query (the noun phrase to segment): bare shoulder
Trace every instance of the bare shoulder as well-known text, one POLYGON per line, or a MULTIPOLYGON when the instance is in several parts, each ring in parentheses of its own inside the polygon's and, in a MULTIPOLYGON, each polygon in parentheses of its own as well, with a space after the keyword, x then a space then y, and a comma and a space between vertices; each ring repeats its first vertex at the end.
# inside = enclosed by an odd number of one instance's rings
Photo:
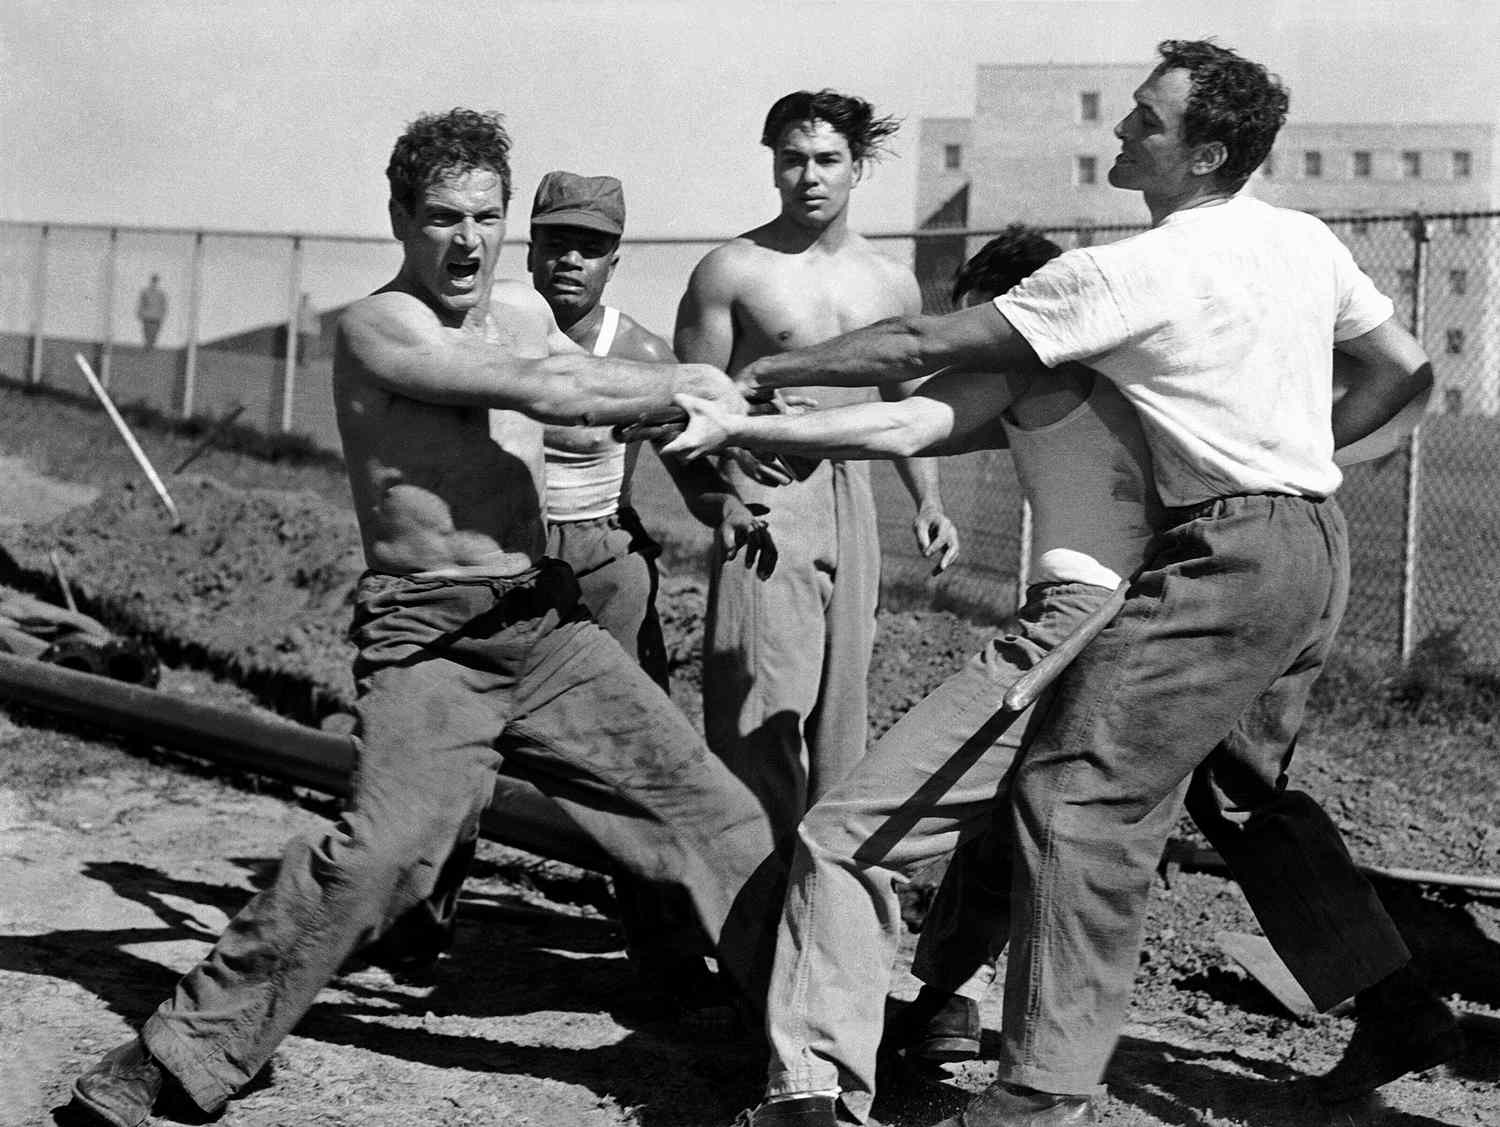
POLYGON ((338 318, 336 331, 344 347, 335 355, 335 370, 348 367, 339 361, 345 357, 364 367, 379 366, 380 357, 391 349, 419 344, 441 330, 438 318, 428 306, 409 293, 397 288, 386 288, 351 303, 338 318))
POLYGON ((765 257, 766 251, 754 242, 750 235, 742 235, 716 247, 703 257, 695 267, 688 282, 689 290, 707 296, 732 296, 756 271, 758 261, 765 257))
POLYGON ((627 314, 622 313, 616 345, 611 350, 611 355, 621 358, 660 363, 675 362, 676 358, 671 345, 663 338, 647 329, 627 314))
POLYGON ((529 282, 525 283, 518 280, 496 278, 493 284, 490 300, 491 310, 544 318, 548 321, 553 320, 550 308, 544 299, 529 282))

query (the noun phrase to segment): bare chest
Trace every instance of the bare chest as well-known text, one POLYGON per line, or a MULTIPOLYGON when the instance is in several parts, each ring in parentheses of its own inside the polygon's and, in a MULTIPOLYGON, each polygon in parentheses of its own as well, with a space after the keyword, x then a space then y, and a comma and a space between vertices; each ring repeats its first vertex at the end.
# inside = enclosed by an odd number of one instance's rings
POLYGON ((819 342, 903 312, 901 298, 882 271, 852 264, 810 266, 801 264, 767 272, 745 288, 737 308, 737 328, 743 340, 758 354, 790 350, 819 342))

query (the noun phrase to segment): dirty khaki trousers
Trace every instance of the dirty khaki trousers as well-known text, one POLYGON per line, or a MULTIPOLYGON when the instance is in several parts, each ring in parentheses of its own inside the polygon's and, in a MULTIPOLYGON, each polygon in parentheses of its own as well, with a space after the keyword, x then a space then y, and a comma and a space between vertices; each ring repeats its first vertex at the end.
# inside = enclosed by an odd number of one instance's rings
POLYGON ((957 844, 960 848, 924 932, 915 970, 925 981, 958 990, 996 954, 1006 920, 1011 927, 999 1079, 1055 1093, 1097 1093, 1121 1025, 1138 958, 1151 879, 1186 793, 1188 809, 1229 863, 1271 942, 1316 1003, 1325 1008, 1380 980, 1410 958, 1399 932, 1345 848, 1338 830, 1312 798, 1288 788, 1288 773, 1310 686, 1323 666, 1347 598, 1347 533, 1334 501, 1258 495, 1222 498, 1170 514, 1119 616, 1063 676, 1051 701, 1017 734, 1020 719, 986 713, 1017 673, 1068 631, 1105 592, 1049 591, 1041 606, 1034 594, 1003 636, 893 728, 854 774, 810 812, 802 825, 778 941, 768 1012, 771 1094, 838 1088, 854 1117, 868 1115, 885 991, 900 926, 893 883, 957 844))
POLYGON ((725 966, 750 990, 769 956, 765 936, 780 893, 768 824, 754 797, 706 749, 687 721, 635 662, 579 606, 577 584, 566 564, 548 559, 523 575, 491 580, 424 580, 368 573, 360 582, 354 627, 359 751, 352 798, 331 830, 292 841, 274 880, 233 919, 205 959, 185 975, 142 1030, 148 1049, 206 1112, 217 1108, 256 1074, 350 953, 369 944, 403 914, 430 897, 457 843, 473 840, 499 770, 526 778, 551 797, 627 871, 640 878, 684 886, 725 966))

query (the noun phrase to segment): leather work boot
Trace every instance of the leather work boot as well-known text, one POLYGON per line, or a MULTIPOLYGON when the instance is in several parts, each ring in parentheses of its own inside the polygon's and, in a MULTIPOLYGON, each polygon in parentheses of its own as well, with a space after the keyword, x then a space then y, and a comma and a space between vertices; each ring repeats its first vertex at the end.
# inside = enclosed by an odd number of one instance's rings
POLYGON ((1010 1085, 997 1081, 982 1092, 956 1117, 943 1120, 933 1127, 1083 1127, 1100 1122, 1098 1108, 1092 1097, 1046 1093, 1010 1085))
POLYGON ((886 1039, 886 1049, 903 1050, 908 1057, 936 1063, 950 1063, 975 1059, 979 1054, 982 1028, 978 1003, 974 1000, 929 986, 923 986, 917 998, 893 1018, 886 1039))
POLYGON ((756 1108, 743 1111, 735 1122, 735 1127, 841 1127, 836 1112, 836 1097, 821 1095, 809 1095, 763 1104, 756 1108))
POLYGON ((1464 1049, 1464 1036, 1452 1011, 1406 967, 1355 997, 1356 1028, 1341 1059, 1330 1071, 1309 1081, 1314 1095, 1323 1104, 1336 1104, 1359 1098, 1404 1075, 1432 1068, 1457 1056, 1464 1049))
POLYGON ((81 1076, 74 1084, 73 1105, 89 1117, 90 1122, 109 1124, 113 1127, 139 1127, 148 1117, 164 1083, 165 1073, 150 1055, 141 1039, 137 1037, 105 1054, 95 1066, 81 1076))

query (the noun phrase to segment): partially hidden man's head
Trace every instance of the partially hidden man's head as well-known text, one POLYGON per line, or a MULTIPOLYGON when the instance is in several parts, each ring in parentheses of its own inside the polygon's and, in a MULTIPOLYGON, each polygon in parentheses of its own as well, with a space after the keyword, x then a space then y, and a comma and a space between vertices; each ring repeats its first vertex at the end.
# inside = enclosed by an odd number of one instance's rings
POLYGON ((760 140, 773 153, 773 181, 782 199, 783 213, 794 221, 814 226, 825 225, 844 211, 850 191, 869 163, 887 150, 886 142, 900 128, 897 118, 876 115, 873 106, 863 99, 826 89, 818 91, 799 90, 781 97, 768 109, 760 140))
POLYGON ((1150 191, 1170 168, 1173 158, 1199 176, 1209 176, 1216 191, 1236 192, 1268 156, 1289 109, 1289 95, 1279 78, 1264 67, 1208 40, 1171 40, 1158 44, 1159 62, 1136 95, 1136 108, 1115 129, 1124 145, 1109 178, 1113 185, 1150 191))
POLYGON ((613 176, 584 176, 566 171, 551 171, 542 178, 536 191, 531 214, 531 238, 526 261, 536 290, 546 298, 562 328, 567 328, 598 306, 619 259, 618 249, 625 223, 625 204, 621 182, 613 176))
POLYGON ((487 301, 495 263, 505 232, 505 219, 511 195, 510 140, 499 115, 460 108, 417 118, 396 141, 386 172, 390 188, 389 212, 394 236, 404 244, 404 274, 446 309, 459 313, 487 301))
POLYGON ((1006 227, 964 263, 955 276, 952 295, 955 306, 970 306, 984 303, 1010 290, 1046 263, 1062 253, 1062 248, 1036 228, 1016 222, 1006 227))

